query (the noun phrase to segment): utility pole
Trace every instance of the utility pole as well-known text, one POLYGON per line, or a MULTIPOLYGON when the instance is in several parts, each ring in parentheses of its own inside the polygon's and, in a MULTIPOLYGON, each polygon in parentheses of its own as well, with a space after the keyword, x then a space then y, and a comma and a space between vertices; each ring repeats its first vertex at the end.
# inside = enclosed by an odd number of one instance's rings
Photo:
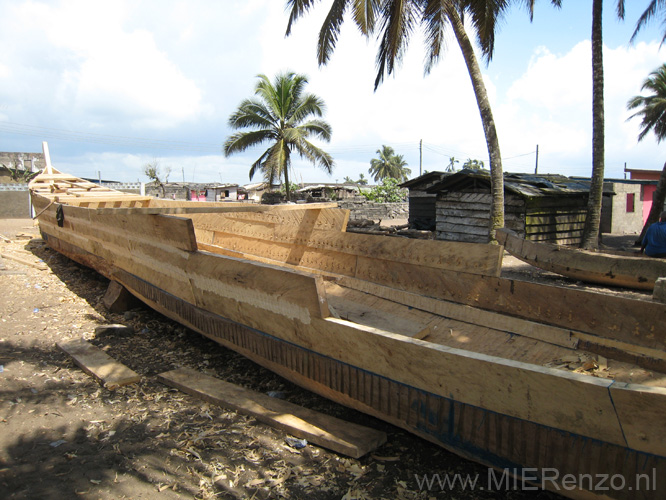
POLYGON ((537 143, 536 148, 536 156, 535 171, 535 175, 538 174, 538 169, 539 151, 539 146, 537 143))
POLYGON ((420 143, 420 148, 419 146, 420 152, 420 175, 422 175, 422 144, 423 142, 421 138, 420 143))
POLYGON ((182 173, 183 183, 185 183, 185 179, 184 166, 181 166, 182 173))

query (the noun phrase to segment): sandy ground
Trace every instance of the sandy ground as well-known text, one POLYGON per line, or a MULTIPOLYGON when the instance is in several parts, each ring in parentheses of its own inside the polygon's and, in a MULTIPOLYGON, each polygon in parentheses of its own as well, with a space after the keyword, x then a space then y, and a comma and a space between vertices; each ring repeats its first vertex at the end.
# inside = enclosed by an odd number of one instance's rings
POLYGON ((38 232, 30 220, 0 220, 0 233, 12 242, 0 241, 1 253, 46 265, 45 271, 5 258, 0 281, 0 499, 73 499, 268 498, 315 499, 557 498, 545 492, 463 490, 459 484, 452 488, 420 489, 416 475, 432 474, 451 475, 458 473, 487 476, 487 469, 462 459, 390 425, 335 404, 303 390, 226 349, 141 306, 123 314, 110 314, 100 302, 109 282, 96 273, 50 250, 38 237, 38 232), (193 368, 224 380, 263 392, 280 391, 288 401, 387 432, 389 442, 373 454, 356 461, 310 444, 297 451, 286 442, 287 435, 251 419, 203 402, 158 383, 156 374, 182 366, 193 368), (142 375, 141 383, 110 392, 74 365, 69 357, 54 347, 57 341, 83 337, 142 375), (106 333, 95 336, 95 326, 119 322, 132 327, 133 334, 106 333))

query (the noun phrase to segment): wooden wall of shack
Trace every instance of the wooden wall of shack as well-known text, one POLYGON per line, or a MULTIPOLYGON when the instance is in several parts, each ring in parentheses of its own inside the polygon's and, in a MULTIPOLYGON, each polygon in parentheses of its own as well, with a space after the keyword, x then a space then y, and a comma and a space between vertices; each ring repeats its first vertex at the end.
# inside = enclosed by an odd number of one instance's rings
POLYGON ((436 211, 437 193, 431 193, 427 191, 430 187, 439 182, 450 173, 434 171, 424 174, 418 177, 405 182, 399 186, 408 188, 409 192, 409 209, 408 222, 411 229, 434 231, 436 230, 436 211))
MULTIPOLYGON (((556 176, 559 185, 552 182, 555 176, 546 177, 542 184, 535 178, 524 179, 515 174, 513 179, 505 179, 505 226, 529 240, 550 242, 560 244, 580 244, 585 218, 587 199, 587 191, 577 183, 568 184, 563 176, 556 176)), ((435 211, 437 239, 466 242, 487 242, 490 207, 492 199, 489 182, 483 175, 476 172, 468 174, 459 172, 429 189, 437 193, 435 211)))

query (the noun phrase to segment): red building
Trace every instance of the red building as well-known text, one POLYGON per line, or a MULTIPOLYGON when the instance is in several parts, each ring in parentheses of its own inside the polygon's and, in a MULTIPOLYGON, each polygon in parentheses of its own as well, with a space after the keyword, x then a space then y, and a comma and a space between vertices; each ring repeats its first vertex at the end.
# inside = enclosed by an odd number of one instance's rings
POLYGON ((642 185, 641 190, 641 194, 643 217, 643 223, 646 222, 652 207, 654 194, 656 190, 657 184, 661 175, 661 171, 653 170, 635 169, 625 168, 624 171, 629 173, 631 180, 641 180, 656 181, 653 183, 647 183, 642 185))

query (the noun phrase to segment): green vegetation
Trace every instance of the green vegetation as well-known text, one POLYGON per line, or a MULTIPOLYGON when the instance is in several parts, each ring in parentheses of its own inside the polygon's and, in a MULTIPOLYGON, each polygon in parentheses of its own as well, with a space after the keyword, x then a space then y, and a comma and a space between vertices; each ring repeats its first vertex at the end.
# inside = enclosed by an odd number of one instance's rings
POLYGON ((406 193, 404 189, 398 187, 399 181, 393 178, 385 178, 382 183, 383 184, 374 187, 369 191, 362 191, 362 194, 370 201, 385 203, 404 202, 406 198, 406 193))

